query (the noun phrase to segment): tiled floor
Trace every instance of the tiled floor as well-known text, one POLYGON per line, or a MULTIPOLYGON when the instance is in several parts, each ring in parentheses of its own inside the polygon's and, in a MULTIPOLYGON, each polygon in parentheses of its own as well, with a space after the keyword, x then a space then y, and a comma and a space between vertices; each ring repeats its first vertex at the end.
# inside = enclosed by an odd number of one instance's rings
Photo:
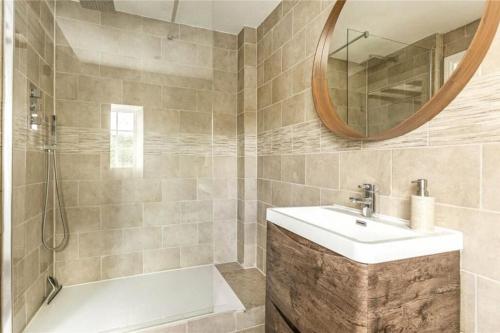
POLYGON ((255 268, 245 269, 241 267, 238 263, 229 263, 225 264, 215 265, 236 294, 247 310, 254 307, 263 306, 265 303, 265 276, 260 271, 255 268))

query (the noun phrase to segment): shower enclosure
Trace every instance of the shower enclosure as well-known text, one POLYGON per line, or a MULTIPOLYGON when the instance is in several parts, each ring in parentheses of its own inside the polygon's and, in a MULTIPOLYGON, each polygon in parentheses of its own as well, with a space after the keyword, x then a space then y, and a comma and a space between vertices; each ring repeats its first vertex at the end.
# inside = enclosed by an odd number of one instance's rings
POLYGON ((28 332, 79 330, 102 331, 137 329, 202 314, 243 309, 242 305, 212 264, 239 261, 247 266, 255 265, 255 243, 248 241, 256 237, 238 229, 238 147, 237 114, 243 104, 236 101, 248 86, 238 74, 242 67, 238 60, 250 40, 255 53, 254 29, 244 28, 239 36, 210 29, 211 6, 204 6, 203 28, 176 22, 179 1, 168 1, 168 8, 158 7, 158 13, 169 19, 161 20, 141 15, 142 1, 4 1, 5 15, 4 67, 7 80, 10 74, 13 92, 5 100, 4 123, 4 185, 3 206, 13 208, 4 213, 4 226, 11 235, 3 244, 2 324, 5 331, 28 332))
POLYGON ((428 100, 441 84, 442 80, 440 54, 436 54, 438 49, 439 36, 432 35, 411 45, 372 34, 368 31, 358 31, 347 28, 345 44, 337 49, 330 52, 329 63, 333 69, 328 74, 330 93, 343 120, 364 135, 373 135, 394 126, 407 118, 418 110, 428 100))

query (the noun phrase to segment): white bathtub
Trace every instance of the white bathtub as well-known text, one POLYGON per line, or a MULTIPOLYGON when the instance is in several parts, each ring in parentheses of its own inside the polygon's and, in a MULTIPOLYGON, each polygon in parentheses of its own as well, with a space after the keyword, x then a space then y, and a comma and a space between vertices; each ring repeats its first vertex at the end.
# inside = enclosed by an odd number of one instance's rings
POLYGON ((50 333, 128 332, 203 315, 231 311, 242 311, 244 307, 217 269, 212 265, 201 266, 95 282, 72 286, 64 287, 50 305, 43 305, 28 325, 25 332, 50 333))

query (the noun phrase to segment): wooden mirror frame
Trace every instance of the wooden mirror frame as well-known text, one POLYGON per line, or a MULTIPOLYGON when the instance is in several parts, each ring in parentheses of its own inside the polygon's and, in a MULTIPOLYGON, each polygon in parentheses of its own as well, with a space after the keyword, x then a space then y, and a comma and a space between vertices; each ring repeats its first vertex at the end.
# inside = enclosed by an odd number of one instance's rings
POLYGON ((482 62, 495 36, 500 20, 500 0, 486 0, 485 10, 475 34, 464 57, 450 77, 420 109, 408 118, 391 128, 383 131, 373 136, 366 136, 351 128, 339 115, 329 93, 328 81, 326 77, 330 44, 330 40, 338 19, 347 0, 337 0, 326 22, 320 37, 313 60, 312 83, 312 93, 316 111, 326 127, 339 137, 368 141, 376 141, 394 138, 407 133, 421 126, 441 112, 462 90, 472 77, 482 62))

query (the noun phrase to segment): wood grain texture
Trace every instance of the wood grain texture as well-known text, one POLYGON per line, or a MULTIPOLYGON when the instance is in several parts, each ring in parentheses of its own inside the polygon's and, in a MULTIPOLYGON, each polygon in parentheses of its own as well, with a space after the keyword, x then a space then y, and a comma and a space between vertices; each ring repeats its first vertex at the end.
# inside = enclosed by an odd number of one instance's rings
POLYGON ((328 82, 326 77, 330 40, 337 21, 347 0, 339 0, 335 4, 327 20, 319 40, 313 62, 312 81, 312 93, 316 111, 326 127, 340 137, 368 141, 376 141, 390 139, 407 133, 421 126, 441 112, 460 92, 473 76, 487 52, 496 33, 500 20, 500 1, 494 0, 487 0, 484 12, 475 35, 464 57, 452 75, 436 93, 414 114, 394 127, 372 136, 366 136, 356 131, 343 121, 337 112, 329 93, 328 82))
POLYGON ((336 332, 459 332, 460 287, 459 268, 459 252, 453 252, 371 265, 362 264, 353 261, 268 222, 267 243, 267 301, 266 332, 313 332, 317 333, 336 332), (292 324, 284 326, 287 320, 292 324))

